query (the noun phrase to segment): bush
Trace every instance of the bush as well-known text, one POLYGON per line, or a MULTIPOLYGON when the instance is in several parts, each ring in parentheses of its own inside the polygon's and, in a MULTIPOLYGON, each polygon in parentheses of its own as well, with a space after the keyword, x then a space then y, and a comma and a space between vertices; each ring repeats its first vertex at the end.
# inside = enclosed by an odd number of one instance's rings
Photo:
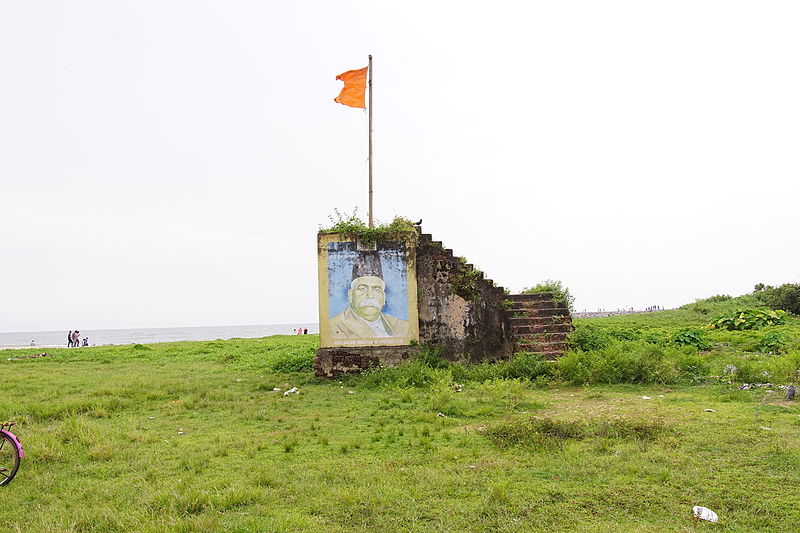
POLYGON ((782 333, 773 332, 765 334, 759 341, 757 347, 757 351, 768 353, 778 353, 785 352, 788 342, 788 336, 782 333))
POLYGON ((800 314, 800 284, 785 284, 775 287, 758 284, 755 288, 754 295, 758 295, 769 307, 775 310, 784 310, 796 314, 800 314))
POLYGON ((704 338, 705 333, 701 330, 692 328, 684 328, 673 334, 670 340, 672 343, 681 346, 692 346, 700 350, 706 350, 711 346, 704 338))
POLYGON ((553 294, 555 300, 563 303, 572 311, 574 307, 574 296, 572 296, 568 288, 564 287, 561 281, 553 280, 546 280, 530 288, 524 288, 521 292, 521 294, 553 294))
POLYGON ((283 353, 274 355, 267 363, 269 370, 279 373, 304 372, 309 372, 313 371, 313 366, 315 351, 314 349, 304 351, 283 353))
POLYGON ((575 330, 569 336, 569 341, 574 348, 584 351, 597 350, 604 348, 612 343, 612 338, 603 330, 595 326, 587 324, 585 325, 577 325, 575 330))
POLYGON ((562 378, 573 384, 617 383, 662 383, 693 382, 703 379, 707 374, 708 369, 706 364, 693 347, 660 346, 640 341, 622 341, 610 345, 600 350, 590 351, 570 351, 556 362, 557 369, 562 378))
POLYGON ((453 381, 450 369, 432 368, 419 359, 415 359, 409 362, 393 367, 372 369, 363 373, 362 385, 367 388, 382 388, 386 387, 407 388, 430 388, 441 384, 450 385, 453 381))
POLYGON ((787 323, 787 316, 785 312, 781 310, 772 310, 765 308, 756 308, 754 309, 737 309, 731 312, 727 312, 716 319, 709 324, 712 329, 723 329, 731 331, 754 330, 760 329, 766 326, 780 325, 787 323))
POLYGON ((541 355, 529 353, 518 353, 506 367, 505 377, 515 379, 523 379, 533 381, 540 380, 552 376, 554 367, 553 363, 543 360, 541 355))

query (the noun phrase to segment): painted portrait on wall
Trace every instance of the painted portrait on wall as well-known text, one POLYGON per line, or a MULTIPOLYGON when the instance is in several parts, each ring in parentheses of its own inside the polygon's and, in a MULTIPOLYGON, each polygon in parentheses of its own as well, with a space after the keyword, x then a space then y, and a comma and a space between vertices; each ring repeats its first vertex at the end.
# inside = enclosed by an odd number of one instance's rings
POLYGON ((380 242, 372 246, 362 247, 356 241, 342 240, 342 236, 320 235, 320 331, 322 347, 351 346, 389 346, 406 345, 418 339, 416 288, 413 253, 403 241, 380 242))

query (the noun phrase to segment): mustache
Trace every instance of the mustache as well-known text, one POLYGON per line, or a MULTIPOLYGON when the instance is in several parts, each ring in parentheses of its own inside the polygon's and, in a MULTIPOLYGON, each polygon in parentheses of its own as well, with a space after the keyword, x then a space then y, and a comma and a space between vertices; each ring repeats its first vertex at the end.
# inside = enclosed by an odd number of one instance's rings
POLYGON ((373 298, 366 298, 357 306, 360 307, 365 307, 369 306, 378 308, 382 308, 383 306, 379 301, 373 298))

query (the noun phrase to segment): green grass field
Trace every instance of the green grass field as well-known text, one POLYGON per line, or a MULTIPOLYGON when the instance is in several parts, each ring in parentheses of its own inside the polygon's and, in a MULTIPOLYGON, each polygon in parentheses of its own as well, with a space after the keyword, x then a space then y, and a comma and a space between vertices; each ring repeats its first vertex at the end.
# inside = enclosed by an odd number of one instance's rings
POLYGON ((259 339, 47 350, 49 357, 25 358, 39 350, 0 351, 3 382, 0 418, 13 419, 27 454, 15 481, 0 490, 0 529, 13 532, 418 531, 794 531, 799 528, 800 410, 777 386, 797 376, 800 327, 794 322, 753 332, 703 331, 709 350, 672 344, 676 331, 708 322, 702 312, 681 310, 578 322, 584 343, 598 342, 597 348, 568 354, 560 363, 541 365, 519 356, 517 362, 469 367, 448 364, 431 356, 404 366, 333 381, 315 380, 308 367, 319 339, 315 336, 279 336, 259 339), (692 505, 708 506, 720 515, 720 524, 692 523, 692 505), (765 334, 783 334, 779 353, 758 352, 765 334), (752 376, 774 385, 738 390, 752 376), (299 386, 299 394, 282 395, 291 386, 299 386), (724 374, 727 364, 738 370, 724 374))

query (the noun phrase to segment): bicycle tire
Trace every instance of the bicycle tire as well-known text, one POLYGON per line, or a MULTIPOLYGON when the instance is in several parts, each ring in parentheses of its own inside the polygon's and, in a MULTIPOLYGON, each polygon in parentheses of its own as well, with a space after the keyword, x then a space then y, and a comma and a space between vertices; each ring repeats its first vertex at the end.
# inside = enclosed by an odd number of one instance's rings
POLYGON ((20 464, 20 454, 16 444, 12 437, 5 432, 0 432, 0 486, 6 485, 13 479, 17 472, 20 464))

